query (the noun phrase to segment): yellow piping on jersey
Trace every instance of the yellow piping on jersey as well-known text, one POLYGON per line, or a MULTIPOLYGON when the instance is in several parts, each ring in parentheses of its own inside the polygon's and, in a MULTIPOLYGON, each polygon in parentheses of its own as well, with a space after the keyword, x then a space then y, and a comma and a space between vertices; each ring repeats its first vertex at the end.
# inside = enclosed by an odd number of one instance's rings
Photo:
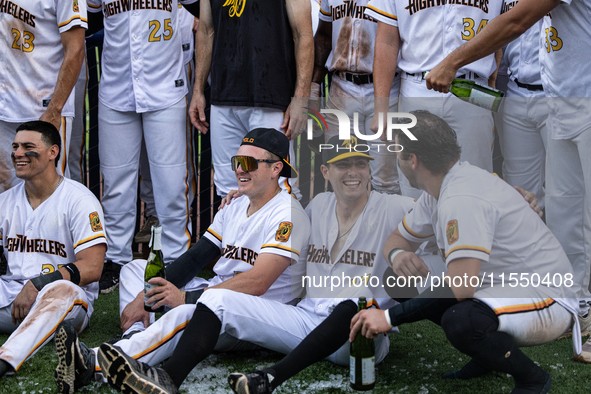
POLYGON ((142 352, 136 355, 135 355, 131 357, 137 360, 137 359, 151 352, 170 340, 173 337, 180 331, 184 330, 188 324, 190 320, 188 320, 174 328, 170 333, 165 336, 159 341, 142 352))
POLYGON ((73 20, 78 19, 84 22, 87 22, 87 20, 78 16, 73 16, 71 19, 58 25, 59 28, 63 27, 72 22, 73 20))
POLYGON ((449 250, 447 254, 445 254, 445 258, 446 258, 452 253, 459 250, 467 250, 478 251, 483 252, 490 255, 490 250, 487 249, 482 247, 467 245, 460 245, 462 246, 457 246, 449 250))
POLYGON ((221 242, 222 241, 222 237, 211 229, 212 228, 209 228, 205 231, 208 232, 216 238, 221 242))
POLYGON ((319 3, 319 5, 320 9, 319 9, 322 14, 326 16, 331 16, 331 13, 329 12, 325 12, 322 8, 322 1, 324 0, 320 0, 319 3))
POLYGON ((533 311, 537 310, 541 310, 547 308, 557 302, 551 298, 548 298, 540 302, 525 304, 520 304, 502 307, 497 308, 493 310, 496 315, 513 314, 533 311))
POLYGON ((368 8, 379 14, 395 20, 397 20, 397 16, 390 14, 389 14, 370 5, 367 5, 366 8, 368 8))
POLYGON ((102 233, 98 233, 100 234, 92 235, 94 236, 82 240, 77 243, 73 246, 74 249, 81 245, 85 243, 101 237, 104 238, 105 238, 104 234, 102 233))
POLYGON ((271 247, 280 249, 292 252, 298 255, 299 257, 300 253, 298 250, 287 247, 282 245, 276 244, 264 244, 266 245, 262 245, 261 248, 262 249, 266 247, 271 247))
POLYGON ((405 218, 407 217, 404 217, 402 221, 403 226, 407 232, 414 236, 418 238, 427 238, 432 236, 435 234, 425 235, 421 235, 411 230, 407 224, 406 223, 405 218))

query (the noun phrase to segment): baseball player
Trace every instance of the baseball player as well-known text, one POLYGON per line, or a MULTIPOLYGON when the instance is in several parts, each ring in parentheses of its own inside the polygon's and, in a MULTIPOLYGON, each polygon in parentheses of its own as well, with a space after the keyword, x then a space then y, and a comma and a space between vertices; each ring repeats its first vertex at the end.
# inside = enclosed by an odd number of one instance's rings
MULTIPOLYGON (((500 145, 503 156, 503 179, 513 186, 519 185, 534 192, 538 197, 540 205, 544 209, 544 195, 546 136, 547 132, 546 121, 548 112, 541 80, 539 59, 541 20, 513 42, 509 43, 503 53, 503 61, 507 66, 509 77, 504 105, 495 118, 495 125, 499 133, 500 145)), ((517 1, 506 0, 503 12, 507 11, 517 4, 517 1)))
POLYGON ((84 30, 87 26, 86 2, 74 0, 69 2, 43 2, 31 0, 5 0, 0 3, 0 32, 6 43, 0 47, 0 61, 3 65, 0 69, 0 156, 3 160, 0 165, 0 192, 7 190, 18 182, 11 165, 7 160, 14 137, 14 131, 20 123, 40 119, 52 123, 60 132, 63 149, 57 171, 62 175, 67 175, 67 155, 74 112, 74 100, 72 92, 84 58, 84 30))
POLYGON ((98 281, 102 268, 106 246, 105 234, 102 226, 103 216, 100 204, 91 192, 79 183, 65 178, 55 170, 61 151, 60 135, 52 124, 44 121, 30 121, 18 126, 12 148, 12 159, 16 174, 24 182, 0 195, 0 238, 3 251, 0 278, 0 333, 11 335, 0 348, 0 377, 19 369, 26 359, 32 356, 53 337, 57 325, 63 321, 69 321, 79 333, 86 328, 93 310, 93 303, 98 295, 98 281))
POLYGON ((421 243, 434 236, 447 266, 445 284, 384 311, 363 311, 351 321, 351 341, 358 331, 370 339, 394 326, 427 318, 441 325, 452 346, 473 358, 467 368, 456 372, 462 378, 477 376, 481 371, 495 370, 512 375, 515 381, 514 393, 547 393, 551 384, 550 376, 519 350, 519 346, 532 346, 552 341, 572 328, 574 349, 580 353, 580 328, 576 318, 578 307, 575 295, 577 286, 568 259, 559 243, 538 216, 531 211, 515 191, 501 179, 468 163, 459 161, 460 150, 455 133, 442 119, 425 111, 416 111, 417 125, 411 129, 417 141, 410 141, 406 135, 396 133, 396 141, 405 148, 398 156, 399 166, 412 185, 426 191, 385 243, 384 254, 398 275, 428 275, 428 267, 414 252, 421 243), (509 284, 502 278, 520 277, 509 284), (562 279, 551 282, 550 277, 562 279))
MULTIPOLYGON (((374 66, 374 80, 376 103, 376 113, 387 111, 378 99, 388 97, 397 66, 401 71, 399 112, 408 112, 418 109, 426 109, 444 118, 457 133, 462 152, 461 159, 492 172, 493 119, 490 111, 465 102, 449 94, 445 95, 427 90, 424 76, 449 53, 479 33, 489 21, 500 14, 504 0, 495 0, 476 2, 425 2, 410 0, 370 0, 365 13, 378 21, 374 66)), ((454 77, 468 79, 486 85, 497 68, 495 56, 491 55, 481 60, 468 64, 461 68, 454 77)), ((400 180, 402 194, 418 198, 422 191, 410 188, 402 173, 400 180)), ((377 121, 372 127, 377 129, 377 121)))
MULTIPOLYGON (((104 42, 101 66, 102 73, 99 91, 99 154, 104 182, 103 204, 108 235, 109 247, 105 269, 100 285, 102 292, 108 292, 118 286, 120 265, 132 260, 131 244, 135 222, 139 160, 142 138, 145 142, 154 188, 154 199, 159 221, 163 228, 162 240, 165 263, 173 261, 188 249, 190 238, 189 195, 187 164, 187 131, 186 100, 187 88, 183 70, 181 36, 178 30, 178 1, 152 3, 117 1, 104 3, 99 0, 90 0, 89 11, 95 13, 102 12, 104 16, 104 42)), ((180 3, 197 14, 195 0, 181 0, 180 3)))
MULTIPOLYGON (((237 326, 254 323, 261 328, 254 337, 245 330, 241 332, 242 338, 288 355, 277 364, 264 369, 246 374, 234 373, 229 376, 229 383, 234 392, 270 393, 287 379, 315 362, 325 359, 342 366, 349 365, 348 324, 357 311, 357 301, 360 296, 367 297, 384 309, 393 303, 380 286, 372 287, 355 283, 382 277, 388 264, 378 251, 382 249, 388 232, 396 227, 406 212, 412 209, 414 202, 411 198, 369 191, 371 156, 363 152, 357 152, 358 141, 351 139, 344 146, 337 135, 328 142, 336 148, 324 150, 321 170, 324 177, 333 187, 335 193, 323 193, 316 196, 306 209, 311 221, 311 232, 307 253, 301 258, 301 264, 306 264, 306 297, 295 306, 281 305, 272 301, 241 297, 234 293, 216 289, 216 293, 226 292, 223 298, 224 304, 212 304, 219 315, 229 316, 243 312, 237 326), (330 285, 332 278, 349 278, 334 286, 330 285), (330 278, 328 287, 322 286, 323 278, 330 278)), ((385 335, 376 339, 376 362, 381 362, 388 353, 389 341, 385 335)), ((221 328, 231 332, 236 328, 228 323, 221 328)), ((441 259, 437 256, 432 256, 434 262, 441 259)))
MULTIPOLYGON (((204 94, 207 79, 211 70, 211 142, 215 184, 219 195, 224 196, 237 186, 229 164, 231 155, 235 152, 247 131, 259 127, 282 129, 291 141, 304 131, 305 125, 304 111, 310 91, 313 57, 313 40, 310 5, 309 1, 293 0, 278 1, 274 0, 240 1, 200 0, 200 22, 196 37, 196 49, 197 59, 193 97, 190 108, 191 122, 200 131, 205 134, 209 128, 205 113, 206 102, 204 94)), ((282 179, 281 184, 285 191, 299 197, 299 190, 286 179, 282 179)), ((292 151, 290 157, 292 161, 295 157, 292 151)))
MULTIPOLYGON (((133 239, 135 243, 146 243, 150 241, 151 235, 151 226, 159 224, 155 207, 153 188, 148 159, 144 141, 142 143, 140 158, 140 198, 145 204, 144 214, 145 218, 144 223, 139 232, 135 234, 133 239)), ((188 86, 192 86, 194 67, 194 32, 199 20, 179 4, 179 26, 182 36, 182 43, 183 59, 185 76, 188 86)), ((189 175, 187 181, 189 188, 188 196, 189 200, 188 205, 192 205, 196 189, 195 179, 194 154, 194 144, 193 127, 188 124, 187 133, 187 144, 188 154, 187 159, 188 173, 189 175)), ((192 91, 190 88, 187 97, 187 102, 190 102, 192 91)))
MULTIPOLYGON (((120 375, 113 363, 114 352, 123 353, 151 365, 161 362, 180 349, 187 350, 193 348, 186 345, 187 340, 201 338, 217 350, 253 349, 253 345, 237 340, 235 334, 229 333, 218 338, 219 328, 211 327, 199 331, 199 335, 183 335, 184 330, 208 321, 215 326, 217 317, 201 304, 196 305, 202 294, 206 295, 214 288, 225 288, 283 302, 293 301, 290 263, 298 259, 299 253, 304 253, 309 233, 309 221, 299 203, 278 187, 278 177, 290 171, 287 162, 289 141, 282 133, 268 129, 256 129, 247 134, 233 162, 240 191, 248 197, 220 211, 203 237, 186 253, 167 267, 167 281, 159 280, 151 282, 164 285, 148 292, 149 302, 156 301, 155 308, 165 305, 172 309, 148 328, 148 314, 144 312, 143 276, 145 260, 137 260, 125 266, 121 273, 122 283, 121 290, 122 328, 128 329, 122 340, 116 343, 117 348, 102 348, 97 363, 95 359, 98 349, 89 350, 78 341, 74 331, 63 325, 65 347, 70 349, 70 359, 90 360, 73 373, 73 366, 67 366, 68 358, 60 360, 57 370, 72 370, 66 383, 71 387, 81 387, 89 383, 98 363, 111 384, 117 380, 120 389, 131 390, 129 377, 120 375), (216 276, 209 281, 194 277, 199 270, 219 256, 215 269, 216 276), (211 341, 200 335, 214 335, 211 341), (136 330, 144 330, 132 336, 128 335, 136 330), (196 317, 205 315, 203 320, 196 317)), ((189 361, 183 358, 184 367, 178 371, 185 371, 189 361)))
MULTIPOLYGON (((372 69, 374 57, 374 42, 378 25, 376 20, 364 14, 368 0, 352 2, 348 0, 325 0, 320 2, 319 28, 315 36, 315 56, 311 90, 311 97, 318 97, 320 93, 320 84, 323 80, 327 69, 333 72, 333 76, 326 108, 344 111, 352 121, 354 112, 358 117, 358 128, 363 134, 374 137, 374 132, 369 129, 374 111, 374 89, 372 69)), ((388 150, 386 144, 378 140, 372 140, 370 154, 375 160, 371 162, 372 184, 375 190, 391 194, 400 193, 397 170, 395 163, 395 152, 388 150)), ((387 112, 397 112, 400 78, 395 78, 390 89, 386 89, 386 97, 390 97, 387 112)), ((328 129, 325 133, 326 143, 332 137, 339 134, 339 122, 335 115, 326 115, 328 129)), ((355 135, 353 123, 349 134, 355 135)))
MULTIPOLYGON (((588 115, 591 111, 591 62, 585 61, 591 41, 591 31, 585 18, 591 11, 591 0, 545 0, 539 1, 521 0, 516 6, 491 22, 481 37, 459 48, 446 58, 428 76, 428 86, 439 91, 446 91, 451 77, 457 67, 493 51, 527 30, 544 16, 542 29, 543 37, 540 52, 541 78, 548 104, 547 126, 551 137, 547 139, 546 176, 546 218, 548 226, 559 240, 571 262, 577 280, 581 286, 580 300, 581 304, 580 317, 584 319, 589 310, 587 303, 590 299, 588 292, 591 261, 591 159, 588 153, 591 148, 591 119, 588 115)), ((584 345, 582 353, 574 358, 591 363, 591 341, 584 345)))

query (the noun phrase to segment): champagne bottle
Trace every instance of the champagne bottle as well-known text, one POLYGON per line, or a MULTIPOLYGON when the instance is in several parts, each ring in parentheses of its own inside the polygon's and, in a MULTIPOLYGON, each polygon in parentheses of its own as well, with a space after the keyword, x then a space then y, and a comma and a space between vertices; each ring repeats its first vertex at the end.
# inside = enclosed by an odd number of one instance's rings
MULTIPOLYGON (((350 345, 350 386, 355 390, 365 391, 373 389, 375 384, 375 349, 373 340, 362 336, 359 331, 354 340, 350 345)), ((359 297, 358 310, 360 311, 367 308, 367 302, 365 297, 359 297)))
POLYGON ((502 97, 504 97, 504 92, 482 85, 470 80, 462 79, 454 79, 450 87, 451 93, 458 97, 471 103, 494 112, 497 112, 500 106, 502 97))
POLYGON ((163 257, 161 249, 161 240, 162 226, 152 226, 151 230, 152 234, 149 246, 150 246, 150 253, 147 262, 144 279, 144 300, 145 304, 144 307, 146 311, 153 312, 164 312, 164 305, 156 310, 152 310, 153 303, 148 305, 145 293, 152 288, 158 286, 158 285, 148 283, 149 280, 155 277, 160 277, 165 279, 165 269, 163 257))

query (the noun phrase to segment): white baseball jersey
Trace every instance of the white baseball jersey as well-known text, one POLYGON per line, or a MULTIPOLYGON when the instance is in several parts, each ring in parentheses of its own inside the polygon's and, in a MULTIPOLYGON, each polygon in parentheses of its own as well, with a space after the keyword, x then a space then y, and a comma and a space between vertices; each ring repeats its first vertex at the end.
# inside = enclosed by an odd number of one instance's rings
POLYGON ((325 66, 331 71, 336 70, 372 74, 375 39, 377 30, 377 21, 365 14, 365 10, 368 0, 320 0, 319 20, 332 23, 332 50, 325 66))
MULTIPOLYGON (((181 39, 183 58, 183 64, 187 64, 193 59, 194 49, 194 39, 195 35, 193 32, 193 28, 195 17, 180 4, 179 5, 179 28, 181 33, 182 39, 181 39)), ((192 90, 192 85, 187 88, 192 90)))
MULTIPOLYGON (((224 281, 240 273, 252 269, 259 254, 270 253, 290 258, 294 262, 298 261, 300 255, 304 253, 309 234, 309 220, 300 204, 286 192, 282 191, 248 218, 247 213, 250 202, 248 198, 240 198, 234 201, 216 214, 213 224, 208 228, 204 236, 211 241, 222 250, 222 255, 214 267, 214 271, 218 276, 211 281, 211 286, 224 281)), ((287 268, 272 285, 262 297, 268 298, 281 302, 288 302, 295 298, 292 294, 291 266, 287 268)))
POLYGON ((539 292, 558 301, 563 298, 574 298, 577 284, 565 285, 568 273, 572 279, 572 266, 558 241, 518 192, 501 179, 466 162, 459 162, 452 167, 443 180, 438 200, 424 192, 412 210, 397 227, 405 239, 415 242, 421 242, 434 235, 441 253, 447 264, 458 258, 475 258, 481 260, 480 275, 483 282, 479 289, 496 288, 503 290, 502 277, 504 273, 504 286, 510 287, 509 275, 514 274, 521 278, 522 273, 530 278, 539 277, 541 282, 549 272, 549 278, 560 276, 562 282, 554 281, 536 286, 539 292))
MULTIPOLYGON (((61 184, 52 195, 33 211, 25 193, 24 182, 0 194, 0 237, 8 264, 7 274, 0 277, 0 308, 9 305, 19 293, 26 282, 32 278, 53 272, 62 266, 76 261, 76 253, 92 246, 106 242, 105 234, 102 224, 104 222, 102 208, 95 196, 85 187, 77 182, 64 178, 61 184)), ((83 287, 89 301, 88 313, 89 317, 93 311, 92 303, 98 295, 98 281, 83 287)))
MULTIPOLYGON (((516 79, 521 83, 533 85, 541 85, 540 67, 539 58, 540 44, 542 39, 540 33, 542 26, 542 21, 540 20, 519 37, 507 45, 503 53, 503 60, 508 68, 508 73, 513 81, 516 79)), ((502 13, 507 12, 517 4, 519 0, 505 0, 502 13)))
MULTIPOLYGON (((103 3, 99 0, 88 0, 89 12, 103 12, 105 33, 101 66, 102 72, 99 94, 99 100, 108 107, 118 111, 132 111, 140 113, 167 108, 177 102, 187 94, 186 82, 184 78, 181 34, 179 34, 178 0, 165 0, 161 1, 117 0, 103 3)), ((197 0, 179 0, 184 4, 193 4, 197 0)))
POLYGON ((311 277, 306 284, 307 296, 297 305, 307 310, 323 316, 328 315, 335 306, 344 299, 354 299, 364 295, 367 299, 376 298, 382 308, 384 302, 390 299, 382 287, 382 277, 388 266, 382 252, 386 238, 398 225, 406 213, 412 209, 414 202, 410 197, 384 194, 372 191, 364 210, 355 223, 335 262, 330 260, 330 252, 337 238, 339 231, 336 213, 336 198, 334 193, 323 193, 316 196, 306 208, 312 222, 310 239, 306 254, 301 256, 306 263, 306 278, 311 277), (349 278, 331 291, 331 280, 325 286, 323 277, 349 278), (370 277, 377 277, 380 284, 376 287, 369 283, 370 277), (355 276, 364 278, 356 281, 355 276))
MULTIPOLYGON (((438 64, 450 53, 472 38, 492 19, 499 15, 503 4, 503 0, 450 0, 446 1, 436 0, 370 0, 365 13, 381 22, 398 27, 400 36, 400 52, 398 67, 408 73, 419 73, 431 70, 438 64)), ((488 78, 496 68, 496 63, 493 54, 458 69, 458 74, 473 72, 484 78, 488 78)))
POLYGON ((589 20, 591 13, 591 0, 562 0, 562 4, 553 9, 549 15, 543 18, 542 35, 543 47, 540 51, 541 74, 545 92, 549 97, 591 97, 591 54, 589 50, 591 43, 591 27, 589 20))
MULTIPOLYGON (((73 0, 0 0, 0 33, 3 38, 3 43, 0 47, 0 120, 16 123, 38 119, 45 111, 54 92, 59 70, 63 60, 63 49, 60 34, 69 30, 75 26, 87 27, 86 1, 73 0)), ((62 116, 74 116, 73 92, 62 109, 62 116)))

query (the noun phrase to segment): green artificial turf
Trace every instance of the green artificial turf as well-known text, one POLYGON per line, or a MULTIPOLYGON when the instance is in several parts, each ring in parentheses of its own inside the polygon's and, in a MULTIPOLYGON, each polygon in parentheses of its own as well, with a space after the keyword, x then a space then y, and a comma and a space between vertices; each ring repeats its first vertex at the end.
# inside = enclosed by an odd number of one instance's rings
MULTIPOLYGON (((429 322, 420 322, 401 327, 400 334, 392 335, 390 353, 382 364, 377 367, 377 383, 373 393, 509 393, 513 386, 513 379, 504 374, 496 373, 469 381, 446 381, 439 378, 443 373, 461 367, 469 358, 454 349, 447 341, 440 328, 429 322)), ((552 375, 553 382, 551 393, 591 393, 591 365, 571 361, 572 345, 570 339, 561 339, 549 344, 524 349, 525 353, 552 375)), ((226 373, 237 371, 245 372, 270 365, 279 360, 282 355, 272 352, 257 352, 250 354, 219 354, 209 358, 194 373, 199 377, 190 376, 180 392, 190 393, 211 392, 231 392, 225 384, 226 373), (206 368, 214 372, 204 374, 206 368)), ((0 393, 31 394, 58 393, 52 375, 58 359, 50 342, 32 358, 26 362, 15 375, 0 379, 0 393)), ((334 393, 352 392, 347 383, 348 369, 335 366, 327 362, 321 362, 303 371, 282 385, 276 393, 299 393, 303 392, 334 393)), ((99 344, 120 334, 118 314, 118 291, 105 295, 101 295, 96 302, 90 326, 81 336, 81 340, 91 347, 99 344)), ((95 383, 79 392, 111 393, 116 392, 105 384, 95 383)), ((8 336, 0 336, 0 343, 4 342, 8 336)))

